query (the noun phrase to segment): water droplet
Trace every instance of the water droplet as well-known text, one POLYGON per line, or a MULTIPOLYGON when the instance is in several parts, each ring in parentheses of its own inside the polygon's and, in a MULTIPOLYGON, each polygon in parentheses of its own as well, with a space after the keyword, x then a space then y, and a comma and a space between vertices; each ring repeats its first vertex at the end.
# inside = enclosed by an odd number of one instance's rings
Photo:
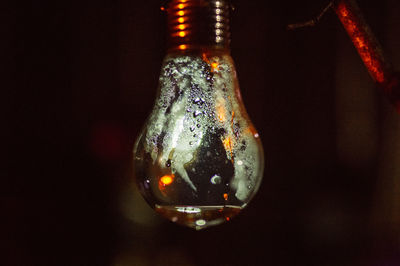
POLYGON ((193 144, 192 140, 191 142, 190 140, 189 145, 192 146, 193 144))
POLYGON ((206 223, 207 222, 203 219, 200 219, 196 221, 196 225, 200 226, 204 226, 206 223))
POLYGON ((145 180, 144 186, 147 190, 150 186, 148 185, 150 184, 150 180, 145 180))
POLYGON ((238 160, 237 163, 239 166, 243 165, 243 162, 240 160, 238 160))
POLYGON ((191 125, 190 130, 192 133, 195 129, 195 127, 193 126, 192 127, 191 125))
POLYGON ((195 111, 193 114, 194 117, 196 117, 202 114, 202 112, 200 111, 195 111))
POLYGON ((170 167, 171 165, 171 160, 169 159, 167 160, 165 165, 167 166, 165 167, 170 167))
POLYGON ((197 97, 193 102, 201 107, 201 105, 203 105, 205 101, 204 99, 197 97))
POLYGON ((199 124, 196 125, 198 129, 199 128, 202 126, 199 124))
POLYGON ((256 132, 254 135, 255 138, 258 138, 259 136, 258 132, 257 134, 256 132))
POLYGON ((221 183, 221 179, 222 180, 220 176, 218 175, 214 175, 211 179, 211 183, 216 185, 221 183))

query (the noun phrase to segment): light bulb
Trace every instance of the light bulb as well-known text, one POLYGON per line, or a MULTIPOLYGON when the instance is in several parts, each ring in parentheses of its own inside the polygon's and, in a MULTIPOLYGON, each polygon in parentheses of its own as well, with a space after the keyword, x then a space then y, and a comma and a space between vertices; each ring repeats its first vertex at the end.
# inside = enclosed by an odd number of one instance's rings
POLYGON ((136 180, 143 197, 158 213, 176 223, 199 229, 228 221, 242 210, 257 192, 262 179, 264 164, 263 150, 259 136, 247 114, 241 97, 235 67, 229 51, 229 7, 227 1, 172 0, 166 8, 169 28, 169 49, 162 65, 159 81, 158 95, 153 109, 135 144, 134 151, 134 165, 136 180), (185 35, 181 37, 183 30, 185 35))

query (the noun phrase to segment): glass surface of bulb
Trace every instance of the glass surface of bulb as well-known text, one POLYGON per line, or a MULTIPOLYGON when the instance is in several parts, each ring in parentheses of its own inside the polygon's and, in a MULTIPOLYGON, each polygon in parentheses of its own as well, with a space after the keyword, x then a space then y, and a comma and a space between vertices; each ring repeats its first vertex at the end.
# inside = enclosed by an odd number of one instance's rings
POLYGON ((228 221, 242 210, 257 192, 263 175, 264 161, 263 149, 257 132, 247 114, 241 98, 235 67, 229 52, 215 50, 191 52, 179 52, 169 53, 164 59, 160 75, 158 93, 153 109, 135 144, 134 151, 134 165, 136 181, 144 198, 159 214, 176 223, 198 229, 222 223, 228 221))

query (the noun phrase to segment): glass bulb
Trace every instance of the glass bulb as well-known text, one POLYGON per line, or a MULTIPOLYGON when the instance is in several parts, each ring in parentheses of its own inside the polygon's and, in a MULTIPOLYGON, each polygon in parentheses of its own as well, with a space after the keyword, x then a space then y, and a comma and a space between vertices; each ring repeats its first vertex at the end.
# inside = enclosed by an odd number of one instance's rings
POLYGON ((158 213, 176 223, 199 229, 218 224, 229 220, 243 209, 258 190, 262 177, 264 164, 263 151, 259 135, 247 115, 240 93, 234 64, 228 49, 205 48, 189 50, 177 48, 169 52, 164 59, 160 75, 158 93, 154 107, 143 129, 135 143, 134 152, 134 166, 137 183, 142 194, 146 200, 158 213))

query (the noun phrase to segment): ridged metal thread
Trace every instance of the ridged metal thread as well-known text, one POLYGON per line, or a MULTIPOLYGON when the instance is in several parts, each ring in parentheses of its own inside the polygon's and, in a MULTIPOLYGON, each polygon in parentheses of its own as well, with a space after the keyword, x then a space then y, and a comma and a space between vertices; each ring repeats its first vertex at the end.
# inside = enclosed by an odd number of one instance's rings
POLYGON ((229 20, 231 7, 228 0, 170 0, 166 6, 168 35, 168 50, 183 50, 195 48, 215 48, 228 49, 230 41, 230 31, 229 20))

